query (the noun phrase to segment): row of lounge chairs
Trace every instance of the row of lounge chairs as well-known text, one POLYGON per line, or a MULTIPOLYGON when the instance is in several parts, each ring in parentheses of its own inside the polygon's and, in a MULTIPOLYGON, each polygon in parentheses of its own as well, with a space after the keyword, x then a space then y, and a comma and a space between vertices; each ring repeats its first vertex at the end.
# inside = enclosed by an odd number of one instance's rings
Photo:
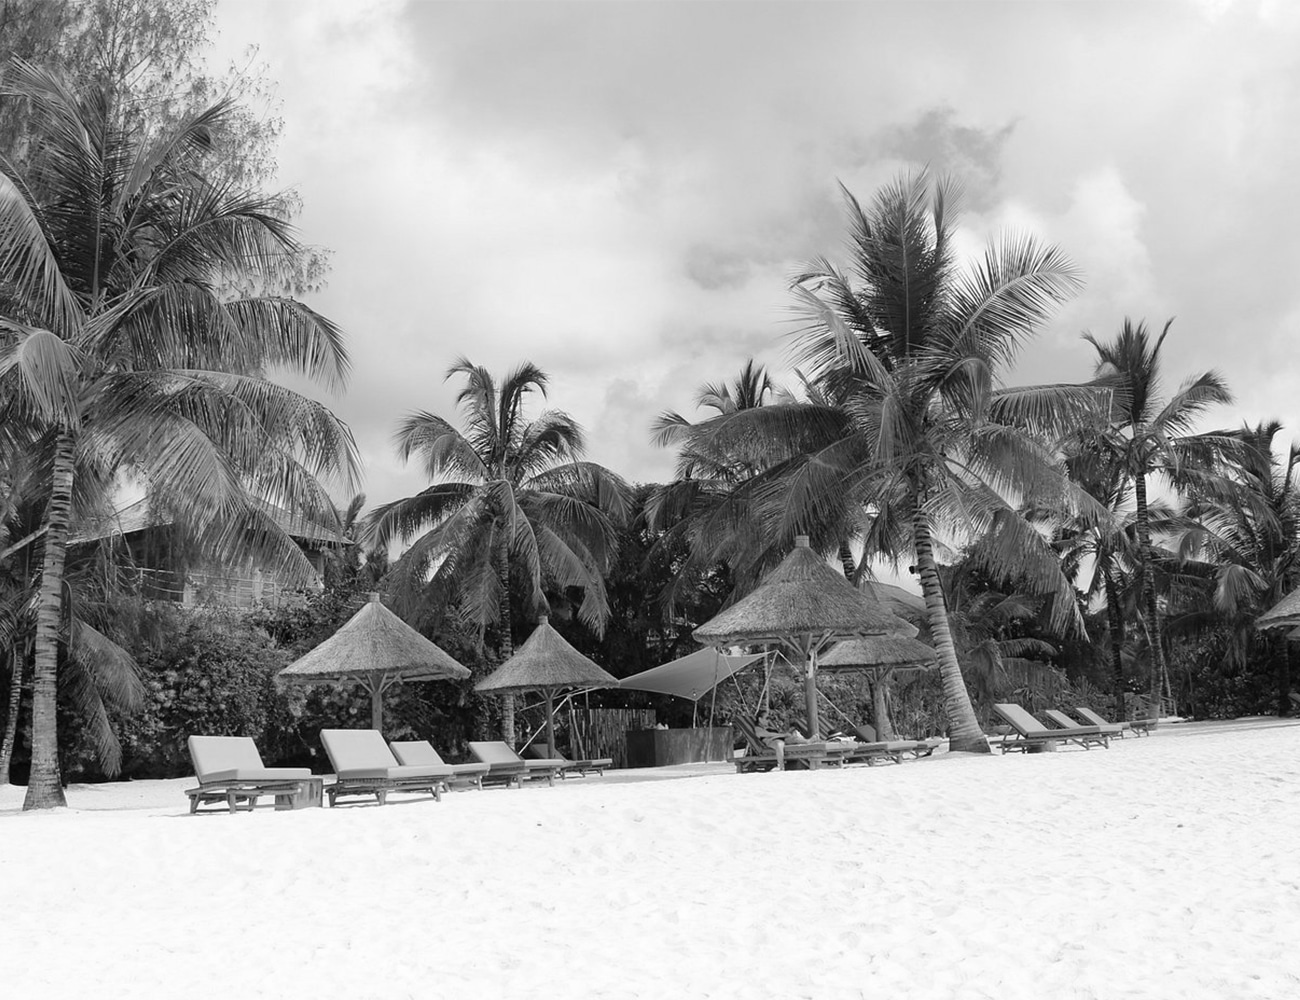
POLYGON ((994 712, 1010 727, 1010 731, 1002 740, 1000 746, 1002 752, 1035 752, 1054 748, 1058 744, 1074 744, 1086 749, 1099 745, 1108 749, 1110 739, 1123 737, 1130 732, 1137 736, 1148 735, 1157 722, 1153 719, 1143 719, 1120 723, 1111 723, 1092 710, 1079 706, 1074 710, 1085 725, 1058 710, 1047 710, 1043 712, 1052 725, 1046 726, 1020 705, 1012 703, 994 704, 994 712))
POLYGON ((261 797, 274 795, 277 809, 319 804, 325 795, 332 807, 339 799, 351 796, 374 797, 382 806, 391 792, 428 793, 437 801, 450 788, 478 788, 493 785, 520 788, 526 780, 544 780, 553 785, 555 777, 598 775, 613 762, 607 758, 572 761, 562 757, 523 759, 503 741, 469 742, 470 763, 446 763, 428 741, 395 741, 388 744, 376 730, 327 729, 321 731, 321 740, 336 776, 329 785, 305 768, 266 768, 251 737, 190 736, 187 743, 199 785, 186 791, 192 814, 208 803, 224 803, 230 812, 254 808, 261 797))
POLYGON ((859 762, 869 765, 900 763, 907 757, 929 756, 940 741, 877 740, 875 731, 868 726, 855 727, 854 733, 823 740, 800 742, 783 741, 780 747, 770 746, 758 733, 752 722, 739 715, 732 722, 746 742, 745 752, 733 760, 738 773, 784 769, 788 765, 817 769, 825 767, 841 767, 859 762))

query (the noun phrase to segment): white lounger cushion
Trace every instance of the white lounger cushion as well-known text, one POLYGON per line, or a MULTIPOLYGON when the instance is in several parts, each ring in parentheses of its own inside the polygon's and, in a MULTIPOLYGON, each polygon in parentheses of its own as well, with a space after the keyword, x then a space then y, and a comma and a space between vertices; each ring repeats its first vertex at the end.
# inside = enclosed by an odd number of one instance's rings
POLYGON ((265 768, 254 741, 249 737, 215 736, 190 736, 186 742, 200 784, 237 781, 289 781, 312 777, 308 768, 265 768))

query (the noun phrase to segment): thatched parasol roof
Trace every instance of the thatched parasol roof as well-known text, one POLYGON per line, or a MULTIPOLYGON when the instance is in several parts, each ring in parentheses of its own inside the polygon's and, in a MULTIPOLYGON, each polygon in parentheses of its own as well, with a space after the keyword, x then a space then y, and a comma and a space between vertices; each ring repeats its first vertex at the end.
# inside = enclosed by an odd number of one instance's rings
POLYGON ((618 684, 617 679, 573 647, 549 624, 547 616, 541 616, 536 627, 525 643, 490 675, 475 685, 475 690, 482 692, 507 693, 534 690, 549 696, 566 689, 612 687, 618 684))
POLYGON ((874 636, 842 641, 831 650, 819 658, 819 668, 827 670, 869 668, 888 668, 930 665, 936 662, 934 649, 914 638, 902 636, 874 636))
POLYGON ((854 587, 810 548, 807 536, 797 536, 795 549, 751 593, 695 630, 693 634, 698 641, 713 645, 726 645, 736 643, 789 642, 792 637, 807 635, 858 636, 906 633, 911 630, 910 624, 887 610, 868 594, 854 587))
POLYGON ((391 680, 411 681, 468 678, 471 672, 432 642, 403 621, 380 602, 378 594, 372 593, 359 611, 332 636, 280 672, 279 677, 286 681, 301 683, 355 679, 363 683, 391 680))
POLYGON ((1283 627, 1300 625, 1300 587, 1284 597, 1273 607, 1256 619, 1255 624, 1257 628, 1283 627))

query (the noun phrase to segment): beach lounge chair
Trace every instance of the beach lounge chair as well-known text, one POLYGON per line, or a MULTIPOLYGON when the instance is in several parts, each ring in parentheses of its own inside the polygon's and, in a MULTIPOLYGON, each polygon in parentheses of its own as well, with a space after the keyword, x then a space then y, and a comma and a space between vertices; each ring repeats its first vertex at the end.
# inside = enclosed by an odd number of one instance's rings
POLYGON ((471 741, 468 745, 470 753, 475 760, 489 765, 489 772, 485 780, 492 783, 501 782, 518 786, 523 779, 538 780, 544 779, 553 786, 555 776, 563 771, 563 761, 551 758, 524 760, 504 741, 471 741))
POLYGON ((1151 731, 1159 723, 1156 718, 1141 718, 1112 724, 1103 717, 1091 709, 1081 706, 1077 706, 1074 711, 1085 724, 1104 727, 1110 725, 1120 726, 1120 738, 1124 737, 1125 732, 1132 732, 1137 736, 1149 736, 1151 731))
POLYGON ((929 740, 911 740, 899 739, 887 741, 878 741, 876 730, 869 724, 853 725, 853 732, 858 740, 867 745, 882 744, 892 752, 896 751, 906 755, 911 755, 914 759, 929 756, 945 741, 941 739, 929 740))
POLYGON ((324 789, 332 808, 340 797, 356 795, 374 795, 380 805, 384 805, 390 792, 429 792, 438 801, 454 771, 447 765, 400 765, 377 730, 326 729, 321 731, 321 739, 336 775, 335 782, 324 789))
MULTIPOLYGON (((612 766, 612 758, 597 758, 573 760, 568 759, 557 751, 554 758, 550 758, 562 762, 564 766, 560 776, 564 778, 570 775, 584 776, 590 773, 602 776, 604 769, 612 766)), ((549 758, 547 747, 535 744, 531 744, 524 749, 529 759, 538 760, 544 760, 549 758)))
POLYGON ((843 767, 854 751, 854 744, 848 741, 786 742, 779 752, 760 737, 752 722, 743 716, 738 715, 732 719, 734 726, 743 736, 747 745, 744 755, 733 758, 737 773, 783 769, 787 763, 814 769, 828 766, 843 767))
MULTIPOLYGON (((1080 727, 1080 723, 1070 717, 1060 710, 1048 709, 1042 713, 1048 720, 1050 724, 1061 729, 1072 729, 1080 727)), ((1088 728, 1096 728, 1103 734, 1112 738, 1123 738, 1123 729, 1122 725, 1106 722, 1086 723, 1088 728)))
POLYGON ((1011 751, 1032 752, 1053 749, 1056 743, 1073 743, 1088 749, 1097 744, 1109 748, 1109 736, 1096 727, 1046 728, 1020 705, 1012 703, 1001 703, 993 706, 995 712, 1013 728, 1014 735, 1003 740, 1000 747, 1004 754, 1011 751))
POLYGON ((307 793, 312 774, 308 768, 268 768, 264 766, 253 739, 248 737, 220 736, 190 736, 186 742, 199 785, 184 792, 189 797, 191 814, 198 812, 200 805, 215 802, 224 802, 231 814, 242 808, 252 811, 261 795, 275 795, 277 808, 293 808, 299 798, 307 793))
POLYGON ((450 767, 452 773, 448 780, 448 785, 482 789, 483 778, 488 774, 489 765, 473 762, 456 764, 445 762, 429 741, 391 741, 389 746, 400 765, 413 766, 434 765, 450 767))

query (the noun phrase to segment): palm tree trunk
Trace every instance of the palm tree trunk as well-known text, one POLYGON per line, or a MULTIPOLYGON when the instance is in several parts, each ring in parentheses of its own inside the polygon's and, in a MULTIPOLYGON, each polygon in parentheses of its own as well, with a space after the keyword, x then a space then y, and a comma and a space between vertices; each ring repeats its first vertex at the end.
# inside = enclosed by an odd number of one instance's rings
MULTIPOLYGON (((509 566, 507 548, 502 544, 499 548, 495 559, 500 585, 498 603, 498 662, 503 663, 513 655, 512 619, 509 589, 509 566)), ((516 727, 514 694, 507 692, 502 697, 501 739, 514 749, 516 743, 516 727)))
POLYGON ((32 766, 23 808, 27 810, 66 806, 59 770, 57 728, 57 684, 59 631, 62 615, 62 594, 73 480, 73 444, 71 434, 61 429, 57 438, 51 478, 51 491, 45 515, 46 530, 38 604, 32 689, 32 766))
POLYGON ((987 738, 980 728, 962 676, 948 622, 944 597, 933 553, 933 545, 927 516, 919 510, 913 515, 913 530, 918 573, 926 606, 928 620, 942 677, 946 713, 949 725, 950 750, 956 751, 991 753, 987 738))
POLYGON ((1122 650, 1124 639, 1124 623, 1118 585, 1111 570, 1103 570, 1103 577, 1107 603, 1108 630, 1110 634, 1112 675, 1114 684, 1115 712, 1116 722, 1127 720, 1127 709, 1125 699, 1125 681, 1122 660, 1122 650))
POLYGON ((855 575, 857 567, 850 548, 847 542, 841 541, 838 552, 845 578, 852 584, 856 584, 855 575))
POLYGON ((1168 670, 1164 652, 1152 571, 1150 566, 1151 556, 1150 530, 1146 491, 1145 475, 1139 472, 1134 478, 1136 524, 1141 555, 1140 564, 1142 602, 1144 614, 1147 619, 1152 655, 1152 674, 1150 686, 1152 710, 1158 713, 1162 702, 1162 690, 1168 686, 1168 670))
POLYGON ((11 653, 11 676, 9 690, 9 700, 3 741, 0 745, 0 785, 10 784, 10 772, 20 712, 24 657, 20 656, 19 643, 15 640, 11 653))

